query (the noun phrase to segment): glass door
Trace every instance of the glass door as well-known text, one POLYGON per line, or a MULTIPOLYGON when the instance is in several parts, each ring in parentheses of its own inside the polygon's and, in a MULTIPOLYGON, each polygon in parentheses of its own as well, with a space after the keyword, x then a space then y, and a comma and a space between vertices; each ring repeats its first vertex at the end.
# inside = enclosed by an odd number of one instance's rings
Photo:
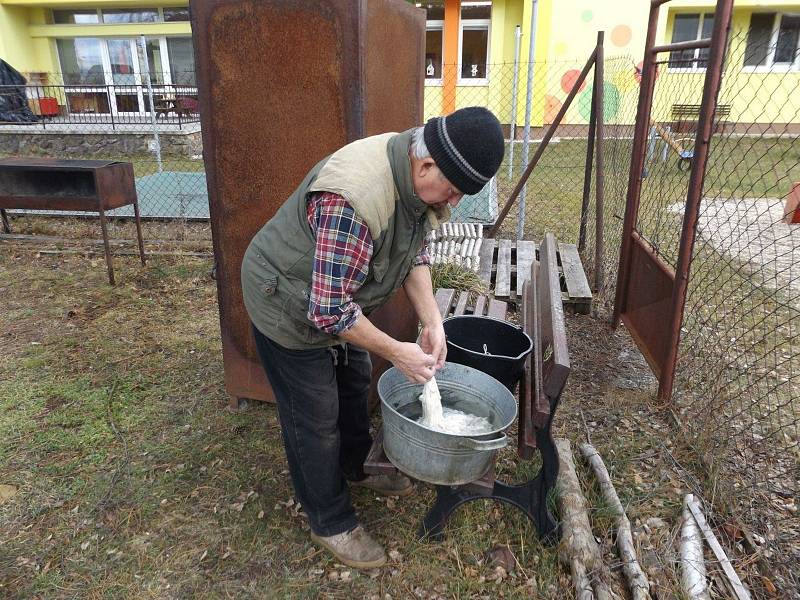
POLYGON ((110 95, 114 111, 118 113, 128 113, 139 114, 144 112, 144 106, 142 94, 140 71, 138 61, 133 58, 137 56, 136 47, 136 40, 132 39, 106 39, 107 57, 109 62, 110 84, 110 95))
POLYGON ((109 96, 106 84, 104 61, 104 45, 101 39, 93 38, 76 38, 72 39, 58 39, 56 43, 62 72, 67 112, 75 114, 106 114, 110 112, 109 96))

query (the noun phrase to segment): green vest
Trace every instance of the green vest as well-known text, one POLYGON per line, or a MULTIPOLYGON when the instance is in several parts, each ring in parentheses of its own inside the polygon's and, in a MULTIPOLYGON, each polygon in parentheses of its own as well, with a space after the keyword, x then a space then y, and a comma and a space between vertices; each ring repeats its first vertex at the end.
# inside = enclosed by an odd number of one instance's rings
POLYGON ((332 192, 343 196, 367 225, 373 239, 373 253, 366 280, 353 297, 366 316, 385 303, 402 284, 428 232, 449 216, 449 212, 438 215, 413 192, 409 151, 411 130, 399 134, 392 133, 369 137, 349 144, 321 161, 311 169, 300 185, 275 214, 252 239, 243 258, 241 274, 244 303, 252 322, 263 334, 284 347, 295 350, 330 346, 340 342, 337 338, 321 331, 308 319, 309 299, 316 242, 307 221, 307 199, 309 194, 320 191, 332 192))

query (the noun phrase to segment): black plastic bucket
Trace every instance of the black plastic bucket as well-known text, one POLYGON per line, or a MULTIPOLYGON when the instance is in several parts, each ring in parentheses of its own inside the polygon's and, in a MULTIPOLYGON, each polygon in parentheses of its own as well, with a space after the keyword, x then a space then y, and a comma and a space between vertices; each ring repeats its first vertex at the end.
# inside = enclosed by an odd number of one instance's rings
POLYGON ((524 362, 534 346, 531 338, 519 327, 505 321, 483 316, 466 315, 453 317, 444 320, 443 325, 447 340, 447 361, 465 365, 479 370, 493 377, 502 383, 513 393, 524 369, 524 362))

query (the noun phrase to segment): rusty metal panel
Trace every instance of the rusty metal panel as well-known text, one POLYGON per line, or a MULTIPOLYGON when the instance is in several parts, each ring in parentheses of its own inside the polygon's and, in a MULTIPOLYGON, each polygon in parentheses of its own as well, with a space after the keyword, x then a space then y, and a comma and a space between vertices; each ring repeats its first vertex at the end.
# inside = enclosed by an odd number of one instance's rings
POLYGON ((631 246, 630 284, 626 290, 626 310, 622 315, 622 319, 654 373, 659 378, 664 369, 668 346, 672 309, 671 302, 674 284, 674 271, 654 254, 646 242, 634 233, 631 246))
POLYGON ((365 135, 372 135, 389 131, 401 131, 413 125, 421 124, 424 86, 425 20, 425 12, 402 0, 371 1, 366 0, 366 25, 365 40, 367 51, 365 58, 365 135), (401 89, 396 85, 399 81, 406 82, 401 89), (413 68, 409 71, 410 65, 419 65, 413 68))
MULTIPOLYGON (((412 64, 391 45, 367 43, 376 24, 367 17, 372 14, 388 19, 393 10, 405 15, 410 9, 400 0, 192 0, 191 7, 204 150, 216 266, 226 387, 232 398, 273 399, 259 362, 241 295, 240 272, 241 259, 252 236, 272 216, 314 163, 344 144, 374 132, 403 129, 414 125, 422 115, 421 88, 422 58, 412 64), (390 85, 395 99, 407 106, 385 110, 379 103, 385 96, 376 92, 374 101, 364 89, 381 89, 379 84, 365 85, 366 58, 392 64, 390 85), (369 129, 365 123, 365 106, 371 115, 369 129)), ((424 21, 417 20, 420 30, 417 35, 424 36, 424 21)))

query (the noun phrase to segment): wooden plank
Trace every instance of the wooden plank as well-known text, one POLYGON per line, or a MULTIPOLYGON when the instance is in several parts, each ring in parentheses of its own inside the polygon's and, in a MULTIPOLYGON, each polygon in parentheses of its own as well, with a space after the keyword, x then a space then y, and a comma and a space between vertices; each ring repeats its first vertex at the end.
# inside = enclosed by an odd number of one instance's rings
POLYGON ((480 316, 484 316, 485 309, 487 300, 486 296, 480 295, 476 300, 474 311, 474 315, 480 316))
MULTIPOLYGON (((537 351, 535 344, 533 351, 527 356, 519 389, 518 428, 518 457, 528 460, 533 457, 533 450, 536 446, 533 416, 533 406, 534 390, 536 386, 536 377, 533 359, 537 351)), ((530 279, 523 284, 522 291, 522 320, 523 330, 535 341, 537 337, 535 331, 534 306, 535 295, 533 292, 530 279)))
POLYGON ((590 311, 592 296, 592 292, 585 274, 583 267, 576 245, 572 244, 558 243, 561 262, 568 295, 571 303, 579 305, 583 309, 587 304, 590 311))
POLYGON ((438 308, 443 319, 449 315, 449 311, 452 304, 455 293, 455 289, 441 288, 436 291, 435 300, 438 308))
POLYGON ((531 264, 535 258, 535 252, 536 250, 535 243, 531 241, 519 240, 516 244, 516 278, 515 293, 517 297, 522 297, 523 284, 530 279, 530 270, 531 264))
MULTIPOLYGON (((544 429, 551 418, 550 402, 543 389, 545 375, 543 365, 543 359, 545 348, 545 342, 543 338, 542 327, 545 320, 553 316, 549 314, 543 314, 542 309, 540 287, 545 279, 541 275, 540 262, 533 261, 531 269, 532 275, 530 282, 530 297, 531 314, 530 318, 533 324, 532 337, 534 345, 532 353, 532 368, 534 383, 531 387, 531 394, 532 420, 536 427, 544 429)), ((535 445, 535 433, 532 426, 530 432, 534 437, 531 441, 535 445)))
POLYGON ((487 314, 487 316, 501 320, 505 320, 507 312, 507 302, 494 299, 490 299, 487 314))
POLYGON ((498 246, 497 265, 494 293, 496 297, 505 298, 510 297, 511 267, 511 240, 501 239, 498 246))
POLYGON ((364 473, 375 475, 385 474, 386 475, 394 475, 400 472, 388 459, 385 454, 383 447, 383 433, 381 427, 375 435, 372 445, 363 466, 364 473))
POLYGON ((455 316, 460 316, 465 314, 467 302, 469 297, 469 292, 465 291, 461 291, 458 299, 454 313, 455 316))
POLYGON ((480 254, 480 259, 479 278, 488 286, 490 286, 493 267, 495 244, 496 246, 496 240, 492 238, 483 238, 480 254))
POLYGON ((542 348, 549 346, 553 349, 551 355, 543 364, 543 375, 542 389, 549 398, 558 398, 566 382, 570 369, 570 363, 566 335, 566 330, 557 264, 557 244, 554 236, 548 232, 540 248, 540 257, 536 279, 538 301, 541 319, 542 348))

